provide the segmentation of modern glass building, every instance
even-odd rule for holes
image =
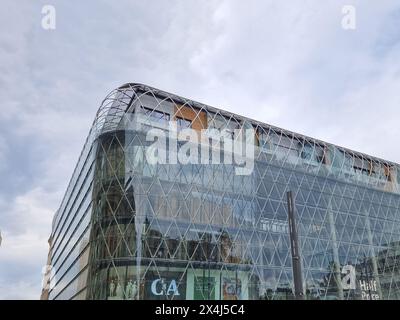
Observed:
[[[129,83],[120,87],[107,96],[99,109],[60,207],[53,220],[48,263],[52,268],[48,275],[50,284],[42,296],[51,299],[211,299],[219,300],[252,299],[294,299],[293,277],[288,220],[287,191],[292,191],[298,231],[303,289],[306,299],[400,299],[400,165],[272,126],[199,103],[145,85]],[[232,147],[230,140],[239,139],[237,132],[254,132],[253,137],[244,136],[246,155]],[[184,134],[189,128],[202,138],[196,143]],[[173,161],[179,150],[190,156],[188,161]],[[226,161],[240,153],[243,162]],[[153,155],[165,161],[152,162],[148,155]],[[156,132],[157,138],[149,139],[149,132]],[[247,171],[237,170],[252,162]]]

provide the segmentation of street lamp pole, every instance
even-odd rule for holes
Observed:
[[[366,277],[368,290],[369,295],[369,299],[371,299],[372,298],[371,293],[371,284],[369,278],[369,272],[366,260],[366,257],[364,253],[364,258],[363,260],[365,276]]]
[[[289,232],[291,248],[292,262],[293,276],[295,296],[296,300],[304,300],[303,285],[302,277],[301,260],[299,249],[299,244],[294,209],[294,202],[292,192],[288,190],[287,194],[288,212],[288,216]]]

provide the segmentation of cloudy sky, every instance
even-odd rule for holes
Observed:
[[[400,162],[399,138],[400,134],[400,1],[354,1],[350,0],[320,1],[241,1],[237,0],[179,1],[58,1],[2,0],[0,18],[0,227],[3,239],[0,249],[0,299],[39,299],[42,267],[46,264],[48,237],[51,231],[52,216],[59,205],[98,107],[105,95],[114,88],[126,82],[140,82],[268,123],[389,160]],[[42,8],[47,3],[56,8],[56,30],[42,29]],[[342,29],[343,5],[353,5],[356,10],[356,30]]]

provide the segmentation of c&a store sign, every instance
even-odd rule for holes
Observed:
[[[145,289],[144,291],[145,299],[152,300],[171,300],[169,299],[178,300],[184,300],[186,297],[186,277],[184,273],[180,272],[159,272],[151,271],[147,273],[145,284]]]

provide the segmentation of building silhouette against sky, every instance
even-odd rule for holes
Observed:
[[[399,269],[400,213],[399,165],[224,111],[144,85],[131,83],[114,90],[105,98],[97,114],[60,207],[54,217],[50,239],[48,285],[41,296],[50,299],[209,299],[224,300],[247,299],[293,299],[293,282],[287,212],[286,191],[293,191],[301,257],[305,299],[400,299]],[[186,141],[177,141],[171,133],[191,129],[215,142],[202,156],[210,159],[209,165],[191,160],[187,163],[149,163],[146,151],[155,142],[145,138],[149,131],[165,132],[165,156],[168,161],[176,156],[170,147],[183,147]],[[253,130],[252,140],[245,140],[246,151],[251,142],[252,157],[245,156],[247,162],[253,161],[250,171],[244,174],[236,170],[244,165],[224,160],[233,153],[225,152],[231,138],[235,140],[235,132]],[[213,140],[215,132],[223,132],[221,141]],[[210,161],[211,156],[220,154],[220,163]],[[191,148],[203,151],[203,140]]]

